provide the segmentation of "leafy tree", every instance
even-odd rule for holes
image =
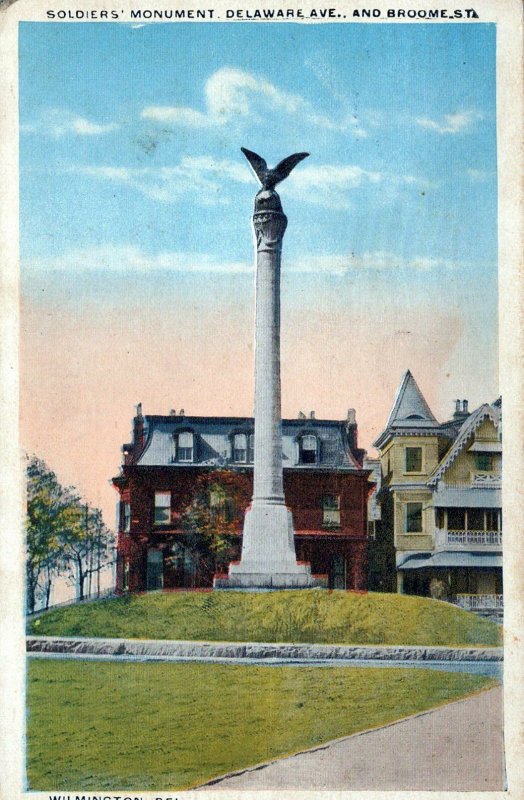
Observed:
[[[30,460],[27,469],[27,525],[26,542],[27,548],[26,569],[27,599],[29,611],[34,610],[39,593],[45,593],[47,607],[50,595],[52,578],[58,572],[61,559],[61,546],[60,537],[63,527],[63,490],[54,473],[39,459],[35,457]]]
[[[34,611],[37,602],[42,598],[47,609],[49,602],[53,578],[59,575],[75,575],[78,599],[83,599],[87,580],[98,574],[108,560],[112,549],[112,534],[103,522],[101,512],[83,503],[72,487],[63,487],[55,475],[42,460],[32,456],[27,467],[26,579],[27,583],[27,605],[30,612]]]
[[[217,470],[202,475],[198,478],[195,492],[191,501],[182,514],[180,525],[182,531],[185,535],[186,544],[199,561],[201,568],[208,572],[213,573],[225,567],[237,555],[239,539],[238,535],[241,529],[245,510],[251,497],[251,487],[245,475],[227,470]]]
[[[91,593],[93,576],[99,575],[102,567],[108,561],[112,550],[113,540],[112,534],[103,522],[101,510],[91,508],[75,495],[70,495],[70,501],[64,516],[64,526],[60,537],[63,561],[68,568],[71,576],[75,580],[78,600],[84,599],[85,595]]]

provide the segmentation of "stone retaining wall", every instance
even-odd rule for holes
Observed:
[[[409,646],[337,645],[266,643],[239,643],[163,640],[146,640],[28,636],[26,642],[27,651],[33,653],[82,654],[120,656],[124,655],[191,658],[274,659],[306,660],[316,659],[320,660],[339,659],[418,661],[503,661],[503,648]]]

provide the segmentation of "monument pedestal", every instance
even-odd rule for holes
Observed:
[[[255,501],[247,511],[244,522],[241,562],[230,565],[228,578],[215,579],[215,588],[274,589],[306,588],[314,585],[310,569],[307,564],[299,564],[296,560],[292,514],[283,503],[259,502]]]

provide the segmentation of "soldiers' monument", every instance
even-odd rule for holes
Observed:
[[[268,169],[265,160],[253,152],[242,148],[262,186],[256,196],[253,218],[256,248],[255,409],[254,486],[252,501],[245,514],[241,559],[239,563],[229,565],[229,578],[215,581],[217,588],[275,589],[300,588],[313,585],[309,566],[297,563],[292,515],[285,505],[282,458],[280,359],[280,276],[282,243],[287,221],[275,185],[286,178],[292,170],[309,153],[297,153],[283,160],[273,169]]]

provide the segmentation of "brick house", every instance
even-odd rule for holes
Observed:
[[[214,572],[202,565],[190,547],[180,525],[181,516],[194,497],[199,477],[206,473],[234,472],[244,490],[246,507],[251,496],[253,469],[253,419],[234,417],[198,417],[172,412],[169,416],[143,415],[140,404],[133,422],[133,441],[123,447],[124,458],[120,474],[112,480],[119,497],[117,589],[136,591],[155,589],[210,587]],[[297,560],[310,562],[313,574],[325,576],[325,584],[331,588],[367,590],[367,499],[372,486],[368,480],[370,471],[363,468],[364,451],[358,448],[355,417],[352,409],[344,421],[320,420],[300,414],[299,418],[282,422],[284,485],[286,503],[293,514]],[[238,522],[236,556],[240,557],[242,525]]]

